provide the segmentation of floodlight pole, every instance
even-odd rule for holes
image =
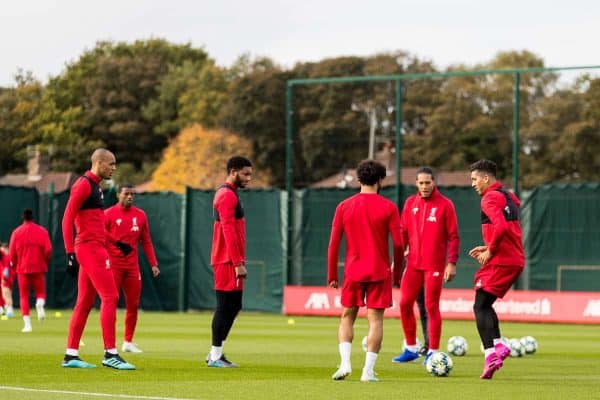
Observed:
[[[286,180],[287,204],[287,238],[284,242],[286,245],[285,253],[286,257],[283,270],[282,278],[284,286],[289,284],[288,279],[292,267],[293,237],[293,225],[294,221],[293,216],[294,212],[293,173],[293,161],[294,156],[293,151],[293,84],[288,81],[286,91],[286,168],[285,172]]]
[[[402,140],[402,123],[403,115],[402,117],[403,88],[401,80],[397,79],[395,82],[395,109],[396,113],[395,120],[395,143],[396,141],[395,150],[395,173],[396,181],[394,195],[394,199],[398,207],[401,208],[402,194],[401,168]]]
[[[520,192],[519,187],[519,136],[520,118],[519,114],[520,108],[520,72],[515,72],[514,89],[513,118],[513,132],[512,169],[513,189],[516,196],[519,197]]]

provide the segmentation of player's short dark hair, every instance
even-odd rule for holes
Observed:
[[[30,209],[24,209],[22,213],[22,216],[23,220],[28,221],[32,221],[33,219],[33,211]]]
[[[494,177],[496,177],[497,171],[497,166],[495,162],[489,160],[483,159],[475,162],[476,163],[471,164],[469,168],[470,172],[477,171],[485,172],[493,176]]]
[[[434,172],[432,168],[427,166],[423,166],[418,169],[416,174],[417,176],[420,174],[427,174],[431,176],[432,180],[435,180],[435,177]]]
[[[121,193],[123,189],[134,189],[134,185],[130,183],[126,182],[126,183],[121,184],[118,189],[118,193]]]
[[[242,156],[232,156],[227,162],[227,172],[228,174],[233,170],[237,171],[242,169],[245,167],[252,167],[252,164],[249,159],[246,158]]]
[[[375,185],[378,181],[386,177],[386,168],[380,163],[376,161],[372,160],[365,160],[360,162],[358,166],[356,171],[358,179],[361,184],[371,186]]]

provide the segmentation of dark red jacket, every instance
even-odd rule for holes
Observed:
[[[138,243],[141,243],[150,267],[158,265],[150,235],[149,226],[145,212],[139,208],[134,206],[126,207],[117,204],[105,210],[105,225],[108,237],[107,249],[110,259],[111,267],[120,268],[139,268],[138,259]],[[131,246],[133,251],[126,256],[116,246],[117,241],[125,242]]]
[[[482,222],[482,234],[484,242],[492,254],[491,258],[487,264],[494,265],[521,266],[525,266],[525,259],[522,241],[522,234],[519,215],[520,201],[514,194],[503,189],[500,182],[496,182],[490,185],[484,193],[481,200]],[[511,199],[515,206],[515,210],[511,210],[512,207],[508,204],[507,196]]]
[[[344,233],[346,241],[346,252],[344,266],[344,277],[356,282],[380,281],[391,277],[391,268],[388,240],[391,234],[393,244],[395,265],[402,265],[403,258],[399,211],[395,203],[377,194],[359,193],[343,201],[337,206],[333,220],[328,251],[328,274],[327,283],[338,281],[338,262],[340,242]]]
[[[216,191],[213,203],[214,215],[213,234],[211,256],[211,265],[227,263],[231,263],[237,266],[245,262],[245,247],[246,241],[244,211],[237,195],[237,188],[226,183]]]
[[[49,262],[51,260],[52,248],[48,232],[45,228],[31,221],[26,221],[14,230],[11,235],[9,246],[9,251],[11,262],[17,273],[21,274],[38,273],[43,273],[47,272]]]
[[[91,171],[87,171],[84,176],[80,177],[72,186],[62,222],[62,227],[64,243],[66,252],[70,253],[74,252],[74,247],[82,243],[93,243],[104,247],[106,243],[106,238],[103,207],[103,195],[101,187],[99,185],[101,178],[94,175]],[[75,227],[76,235],[74,240],[73,224]]]
[[[435,187],[429,198],[424,198],[417,193],[409,197],[404,204],[401,219],[403,242],[409,246],[409,251],[407,259],[407,268],[413,268],[443,272],[448,262],[455,264],[458,260],[459,248],[459,238],[456,212],[453,203],[439,192]]]

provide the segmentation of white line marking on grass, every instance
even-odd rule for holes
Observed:
[[[48,393],[67,394],[80,395],[102,397],[124,398],[133,399],[161,400],[196,400],[198,399],[180,398],[170,397],[148,396],[138,395],[116,394],[102,393],[86,392],[70,391],[60,390],[38,389],[20,387],[4,386],[0,386],[0,390],[5,390],[22,391],[31,392]]]

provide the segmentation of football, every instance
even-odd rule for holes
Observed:
[[[520,339],[520,342],[522,345],[526,354],[533,354],[537,351],[538,347],[538,344],[535,338],[531,336],[525,336]]]
[[[434,376],[439,377],[445,377],[449,375],[453,367],[453,362],[450,356],[443,352],[437,352],[432,354],[428,360],[426,366],[427,371]]]
[[[361,343],[362,348],[364,352],[367,352],[368,346],[367,348],[367,343],[368,339],[367,336],[364,336]]]
[[[510,357],[521,357],[525,354],[525,350],[519,339],[514,339],[514,338],[509,340],[509,346],[511,351],[510,355],[512,356]]]
[[[449,353],[455,356],[463,356],[467,354],[468,348],[468,344],[465,338],[461,336],[452,336],[448,341],[447,345],[447,349]]]

